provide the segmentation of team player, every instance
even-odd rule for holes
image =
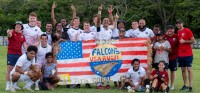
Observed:
[[[52,31],[53,28],[52,23],[48,22],[47,24],[46,22],[46,32],[43,33],[47,34],[48,38],[48,43],[50,46],[52,41],[52,37],[51,37],[53,32]]]
[[[146,26],[146,21],[144,19],[140,19],[139,22],[139,29],[134,31],[134,36],[137,38],[148,38],[152,40],[153,40],[154,34],[152,30],[147,27]]]
[[[164,93],[168,93],[169,89],[168,84],[169,79],[167,71],[165,69],[165,61],[160,61],[158,64],[158,69],[153,70],[150,77],[150,80],[152,80],[152,86],[150,90],[150,93],[154,93],[154,91],[159,91],[160,90],[164,92]]]
[[[179,67],[181,67],[182,73],[182,77],[184,82],[184,86],[179,90],[184,90],[188,89],[187,82],[187,77],[189,80],[189,92],[192,92],[192,68],[193,54],[191,44],[193,44],[195,41],[195,39],[192,32],[189,28],[186,28],[183,26],[184,24],[182,20],[177,20],[176,22],[176,26],[179,30],[178,31],[179,44],[178,57]],[[188,77],[186,76],[186,72],[188,72]]]
[[[95,40],[96,36],[96,32],[92,31],[94,32],[90,31],[90,23],[88,22],[84,22],[84,24],[83,29],[84,27],[83,33],[80,33],[79,37],[78,35],[78,40],[81,40],[79,41],[84,40]]]
[[[166,40],[164,38],[164,33],[161,32],[157,34],[158,38],[158,42],[156,42],[153,48],[155,49],[156,53],[155,54],[153,66],[156,68],[154,69],[158,69],[158,63],[162,60],[166,61],[165,62],[165,69],[168,69],[169,59],[168,55],[169,53],[170,51],[171,53],[171,47],[170,43]]]
[[[174,83],[176,75],[177,65],[178,51],[178,47],[179,43],[178,39],[178,35],[174,33],[175,29],[173,25],[169,25],[168,27],[167,25],[167,31],[164,37],[166,41],[167,39],[169,43],[170,43],[172,51],[169,53],[169,64],[168,66],[170,70],[170,83],[169,81],[170,85],[170,89],[173,90],[174,88]]]
[[[102,6],[103,5],[99,6],[98,10],[97,21],[97,40],[110,40],[112,37],[112,33],[113,33],[111,29],[108,28],[108,27],[110,23],[109,19],[108,18],[104,18],[102,23],[103,25],[104,26],[100,26],[101,24],[101,18]]]
[[[126,31],[126,35],[124,36],[129,37],[136,37],[134,33],[135,30],[138,30],[138,22],[135,20],[133,20],[132,23],[132,29],[128,29],[130,30]]]
[[[67,32],[69,36],[69,39],[72,41],[78,41],[76,40],[79,34],[83,32],[82,31],[79,27],[80,23],[80,18],[79,17],[75,17],[72,21],[73,25],[73,27],[69,29],[68,30]]]
[[[11,86],[10,88],[11,92],[15,92],[15,88],[13,87],[14,83],[19,82],[17,81],[26,82],[26,84],[23,88],[23,89],[33,91],[31,88],[32,84],[38,79],[39,79],[39,78],[41,74],[37,73],[33,73],[29,70],[33,70],[34,69],[33,66],[35,63],[35,58],[37,51],[38,51],[36,46],[31,45],[27,48],[27,52],[21,56],[19,58],[17,61],[16,65],[15,65],[10,74],[10,77],[12,81]],[[31,76],[36,76],[36,78],[34,77]]]
[[[8,44],[7,60],[7,66],[6,81],[6,90],[10,90],[10,71],[12,70],[16,63],[18,59],[22,54],[21,50],[22,44],[26,49],[27,47],[26,43],[25,38],[22,34],[23,26],[21,21],[17,21],[14,25],[13,28],[15,29],[12,31],[8,31],[8,33],[7,34],[9,43]],[[17,88],[19,87],[14,87]]]
[[[148,89],[149,87],[149,82],[148,82],[146,73],[145,69],[141,66],[140,65],[140,60],[138,59],[133,59],[132,64],[131,62],[132,68],[130,68],[126,74],[125,79],[124,83],[123,81],[121,88],[120,86],[120,89],[124,88],[122,87],[127,88],[128,86],[130,87],[129,90],[132,89],[132,90],[137,92],[142,91],[142,92],[147,91],[149,90],[147,89],[146,91],[145,84]]]
[[[52,52],[48,52],[45,56],[46,60],[46,62],[44,65],[43,63],[42,70],[43,75],[42,80],[42,84],[43,82],[44,86],[40,87],[45,90],[50,90],[54,89],[57,85],[57,83],[58,83],[60,79],[57,75],[57,65],[53,60],[53,54]]]
[[[24,29],[23,30],[23,35],[25,36],[26,42],[28,46],[31,45],[38,45],[39,43],[38,42],[41,34],[43,33],[40,28],[36,25],[37,19],[37,15],[33,12],[29,14],[29,23],[23,25]],[[22,48],[22,53],[24,53],[27,51],[23,48],[25,47]]]

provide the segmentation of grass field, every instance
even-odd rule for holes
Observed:
[[[98,90],[94,87],[90,89],[85,88],[82,84],[82,88],[78,89],[69,89],[64,87],[66,86],[61,86],[55,89],[56,90],[48,91],[37,91],[37,93],[127,93],[127,91],[120,90],[116,89],[100,90]],[[194,52],[193,69],[193,93],[200,93],[200,61],[200,49],[194,49],[193,52]],[[9,93],[9,91],[5,91],[5,87],[6,79],[5,81],[6,67],[6,60],[7,47],[3,46],[0,46],[0,93]],[[182,79],[180,68],[179,68],[177,72],[177,76],[175,82],[175,90],[169,92],[172,93],[187,93],[187,91],[179,91],[183,84]],[[20,90],[16,92],[19,93],[28,93],[29,91]],[[24,85],[20,84],[20,88],[21,87]]]

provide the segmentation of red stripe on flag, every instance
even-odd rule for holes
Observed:
[[[125,55],[147,55],[147,51],[121,51],[122,56]],[[89,57],[90,55],[90,53],[84,53],[83,56],[83,58]]]
[[[91,71],[82,71],[80,72],[58,72],[58,74],[69,74],[70,76],[74,76],[87,75],[96,75]],[[122,73],[127,72],[129,68],[123,68],[125,69],[121,69],[117,72],[119,73]]]
[[[130,43],[128,44],[111,44],[113,45],[117,47],[117,48],[122,47],[142,47],[147,45],[143,43]],[[83,49],[93,49],[98,46],[96,45],[85,45],[84,44]]]
[[[90,66],[89,63],[90,62],[80,62],[76,63],[64,64],[58,64],[58,68],[66,68],[79,67],[83,67]],[[132,60],[125,60],[121,62],[123,63],[121,64],[131,64]],[[140,60],[140,63],[147,63],[147,60]]]

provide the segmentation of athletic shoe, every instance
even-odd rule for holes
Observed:
[[[150,93],[154,93],[154,88],[152,86],[150,89]]]
[[[101,85],[97,86],[97,90],[98,89],[102,90],[105,89],[105,87]]]
[[[111,88],[110,85],[106,85],[106,89],[110,89]]]
[[[192,91],[192,87],[189,87],[188,93],[189,91],[191,93]]]
[[[80,84],[76,84],[76,88],[80,88]]]
[[[30,88],[32,87],[28,87],[24,86],[23,88],[24,90],[28,90],[32,92],[33,92],[35,91]]]
[[[8,85],[6,85],[6,89],[4,90],[10,90],[10,86]]]
[[[184,85],[180,90],[182,91],[183,90],[187,90],[188,88],[188,87]]]
[[[13,92],[11,93],[16,92],[15,88],[12,86],[10,86],[10,91]]]
[[[170,86],[170,90],[174,90],[174,86]]]
[[[35,90],[38,91],[39,89],[40,91],[39,86],[35,86]]]
[[[149,88],[146,88],[145,92],[148,93],[150,92]]]
[[[21,89],[17,84],[13,84],[15,85],[13,86],[16,90],[20,90]]]
[[[85,87],[87,88],[91,88],[91,85],[90,84],[86,84]]]

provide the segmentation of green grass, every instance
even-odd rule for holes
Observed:
[[[78,89],[69,89],[64,87],[66,86],[61,86],[55,89],[56,90],[48,91],[38,91],[37,93],[69,93],[128,93],[125,91],[116,89],[100,90],[99,90],[94,87],[92,89],[88,89],[83,86],[85,85],[82,85],[82,88]],[[200,83],[200,53],[200,49],[194,49],[193,52],[194,52],[193,69],[193,93],[200,93],[200,87],[199,89]],[[5,86],[6,80],[5,81],[6,68],[6,59],[7,61],[6,55],[7,51],[7,47],[3,46],[0,46],[0,93],[10,93],[7,91],[5,91]],[[175,90],[169,92],[172,93],[187,93],[187,91],[179,91],[179,88],[181,88],[183,84],[180,68],[179,68],[177,72],[177,76],[175,82]],[[20,90],[16,92],[19,93],[26,93],[29,91]],[[20,88],[21,87],[24,85],[20,84]]]

